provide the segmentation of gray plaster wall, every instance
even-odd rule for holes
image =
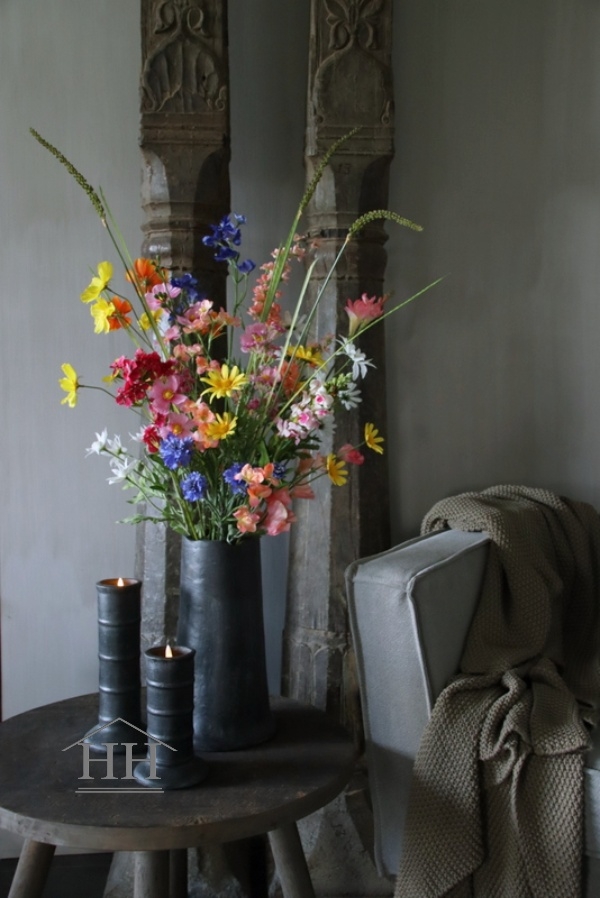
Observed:
[[[392,235],[388,283],[400,295],[408,295],[441,274],[445,283],[388,323],[389,454],[394,508],[393,531],[396,540],[414,533],[423,515],[438,498],[465,490],[511,482],[546,487],[600,506],[600,421],[598,336],[600,327],[600,5],[586,0],[403,0],[395,6],[397,144],[391,204],[426,227],[424,235]]]

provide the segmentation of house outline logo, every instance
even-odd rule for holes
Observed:
[[[148,778],[160,782],[160,778],[157,773],[157,763],[156,752],[158,745],[175,752],[175,748],[150,735],[139,727],[120,717],[118,717],[95,728],[75,742],[61,750],[68,751],[78,745],[82,747],[82,775],[79,780],[95,780],[90,771],[90,763],[102,763],[106,765],[106,775],[100,779],[109,781],[124,780],[135,780],[133,772],[133,763],[143,761],[149,763],[149,774]],[[133,748],[140,743],[139,738],[132,742],[112,742],[102,743],[106,749],[106,755],[101,757],[90,757],[90,750],[91,746],[87,739],[117,723],[121,723],[147,738],[143,744],[148,745],[148,755],[143,757],[133,757]],[[81,786],[74,791],[81,794],[105,793],[109,792],[122,794],[133,793],[164,793],[163,789],[157,783],[157,786],[136,786],[115,788],[110,786]],[[114,749],[117,744],[125,747],[125,776],[117,777],[114,773]]]

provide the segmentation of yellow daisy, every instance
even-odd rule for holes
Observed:
[[[216,414],[214,421],[207,424],[204,431],[207,438],[211,440],[224,440],[234,432],[237,424],[237,418],[226,411],[223,415]]]
[[[209,393],[211,403],[214,398],[225,398],[231,396],[232,392],[239,389],[246,384],[248,380],[245,374],[240,372],[239,368],[235,366],[230,367],[224,363],[219,370],[215,369],[211,369],[207,372],[206,376],[201,378],[202,382],[209,384],[208,388],[201,394]]]
[[[348,477],[348,473],[346,465],[344,461],[337,458],[335,454],[331,453],[327,455],[326,462],[326,467],[327,473],[334,485],[341,486],[347,482]]]
[[[384,442],[384,438],[379,435],[379,432],[372,423],[366,423],[364,430],[364,437],[366,445],[373,451],[379,454],[383,454],[384,452],[382,444]]]

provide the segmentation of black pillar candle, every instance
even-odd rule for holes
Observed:
[[[124,753],[126,743],[143,743],[141,713],[140,636],[141,612],[141,582],[133,579],[115,578],[102,580],[97,583],[99,666],[99,716],[97,725],[83,737],[93,751],[106,752],[105,743],[114,743],[114,753]]]
[[[193,738],[194,650],[183,646],[155,646],[146,650],[147,715],[146,728],[148,740],[148,759],[135,766],[134,777],[141,783],[167,790],[187,788],[197,784],[205,778],[207,771],[206,763],[194,755]]]

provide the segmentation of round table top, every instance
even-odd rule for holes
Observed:
[[[83,749],[78,740],[97,723],[97,694],[65,700],[25,712],[0,724],[0,827],[37,841],[80,848],[108,850],[155,850],[191,847],[203,838],[224,842],[266,832],[310,814],[332,800],[343,788],[353,773],[356,754],[348,733],[324,713],[308,705],[281,698],[271,699],[277,730],[271,740],[250,749],[201,755],[209,766],[207,778],[196,787],[174,791],[126,791],[140,785],[135,781],[121,779],[105,781],[106,763],[89,765],[98,791],[82,792]],[[125,757],[114,755],[114,775],[119,778],[125,774]]]

